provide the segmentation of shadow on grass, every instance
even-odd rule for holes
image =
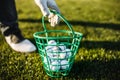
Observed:
[[[81,21],[77,21],[73,20],[75,21],[68,21],[69,23],[73,25],[77,25],[89,27],[100,27],[107,28],[115,30],[120,30],[120,24],[110,23],[105,23],[95,22]],[[42,19],[19,19],[20,22],[31,22],[29,23],[35,22],[33,23],[37,22],[37,23],[42,21],[40,20]],[[60,25],[65,25],[65,23],[61,22]],[[46,22],[48,22],[47,20]]]
[[[20,22],[27,22],[34,23],[37,22],[35,23],[41,22],[42,19],[41,18],[39,19],[28,18],[26,19],[19,19]]]
[[[120,30],[120,24],[110,23],[104,23],[94,22],[80,21],[69,21],[70,24],[75,25],[79,25],[89,27],[100,27],[103,28],[101,27],[106,28],[117,30]]]
[[[67,77],[78,80],[81,79],[86,79],[84,80],[88,79],[101,80],[119,80],[120,78],[120,59],[104,60],[106,59],[102,60],[99,60],[95,59],[93,60],[87,60],[75,61],[71,70],[71,71]],[[118,50],[119,52],[120,48],[120,42],[103,41],[82,41],[81,43],[81,47],[83,47],[87,49],[91,49],[94,48],[92,49],[98,48],[102,48],[106,50],[113,50],[117,51]],[[34,39],[30,39],[30,40],[34,42]]]
[[[117,42],[111,41],[82,41],[80,44],[79,48],[80,46],[80,48],[83,47],[87,49],[93,49],[102,48],[106,50],[120,51],[120,41],[115,41]],[[35,39],[34,38],[30,38],[29,40],[31,40],[36,46]]]
[[[76,79],[87,79],[102,80],[119,80],[120,78],[120,59],[118,58],[119,59],[105,60],[99,60],[95,59],[95,60],[76,61],[74,64],[70,73],[70,76],[68,77],[74,77]],[[82,41],[80,47],[83,47],[87,49],[93,49],[102,48],[106,50],[106,51],[109,50],[116,51],[120,51],[120,41],[116,42],[108,41]]]
[[[96,48],[103,48],[107,50],[120,50],[120,44],[119,46],[120,42],[120,41],[115,42],[109,41],[82,41],[81,46],[87,48],[87,49]],[[110,23],[100,23],[94,22],[80,21],[67,21],[73,25],[80,25],[88,27],[99,27],[108,28],[116,30],[120,30],[120,24]],[[19,19],[20,22],[29,22],[31,23],[34,22],[32,23],[37,22],[41,22],[41,19],[33,19],[29,18],[31,19]],[[65,25],[62,21],[60,24],[61,25]],[[32,38],[31,40],[34,42]]]
[[[87,79],[102,80],[119,80],[120,78],[120,59],[116,59],[118,60],[112,60],[106,61],[100,60],[102,61],[96,60],[89,61],[91,60],[77,62],[75,62],[72,68],[70,73],[70,77],[74,77],[76,79]]]
[[[109,50],[120,51],[120,41],[115,41],[117,42],[111,41],[82,41],[80,47],[85,47],[83,48],[89,49],[102,48],[106,50]]]

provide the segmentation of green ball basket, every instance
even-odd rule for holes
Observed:
[[[71,69],[75,59],[75,56],[78,50],[82,37],[83,36],[82,33],[76,32],[73,31],[72,27],[64,17],[60,14],[55,11],[50,11],[53,13],[59,16],[59,18],[61,18],[66,24],[68,28],[69,26],[69,30],[47,30],[46,28],[45,21],[45,17],[42,17],[42,23],[44,30],[44,31],[37,32],[33,34],[33,35],[35,39],[36,43],[39,53],[40,54],[44,69],[47,74],[48,75],[52,77],[58,77],[67,76],[69,73]],[[61,51],[57,52],[58,56],[57,58],[49,58],[48,54],[45,48],[48,46],[61,46],[59,45],[63,44],[68,48],[71,50],[69,52],[73,54],[69,57],[65,58],[68,62],[68,63],[61,65],[57,64],[53,65],[51,64],[50,60],[55,60],[59,61],[64,59],[59,58],[59,53],[60,55]],[[53,70],[51,69],[51,65],[55,67],[64,66],[69,66],[65,69]],[[50,40],[54,40],[58,43],[57,44],[53,44],[53,45],[48,44],[48,43]],[[47,62],[48,63],[44,62],[46,57],[47,61]],[[65,51],[64,53],[66,53]]]

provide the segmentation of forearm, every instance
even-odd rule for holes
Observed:
[[[44,16],[48,16],[50,13],[46,3],[47,3],[47,0],[34,0],[36,4],[40,9],[43,15]]]
[[[60,11],[55,1],[53,0],[35,0],[35,2],[40,9],[43,15],[43,16],[47,16],[48,18],[49,23],[50,21],[51,26],[53,26],[53,27],[58,24],[60,20],[58,16],[52,13],[51,14],[49,9],[55,10],[56,11],[60,13]]]
[[[51,9],[55,10],[60,13],[60,11],[55,1],[53,0],[48,0],[48,7]]]
[[[35,2],[40,9],[43,15],[44,16],[48,16],[50,13],[49,9],[51,9],[55,10],[60,13],[60,11],[55,1],[53,0],[35,0]]]

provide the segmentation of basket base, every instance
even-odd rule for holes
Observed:
[[[66,72],[54,72],[46,70],[45,70],[47,75],[51,77],[59,78],[64,76],[68,76],[69,74],[69,70],[68,72],[64,71]]]

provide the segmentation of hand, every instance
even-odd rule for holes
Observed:
[[[46,16],[48,17],[48,21],[50,22],[51,26],[53,26],[53,27],[58,24],[60,20],[58,16],[52,13],[51,14],[49,8],[54,10],[58,12],[59,14],[60,12],[60,11],[54,0],[35,0],[35,2],[39,7],[43,15],[43,16],[47,17]]]
[[[50,13],[50,15],[48,17],[48,21],[49,21],[51,26],[54,27],[60,22],[60,18],[56,15],[52,13]]]

